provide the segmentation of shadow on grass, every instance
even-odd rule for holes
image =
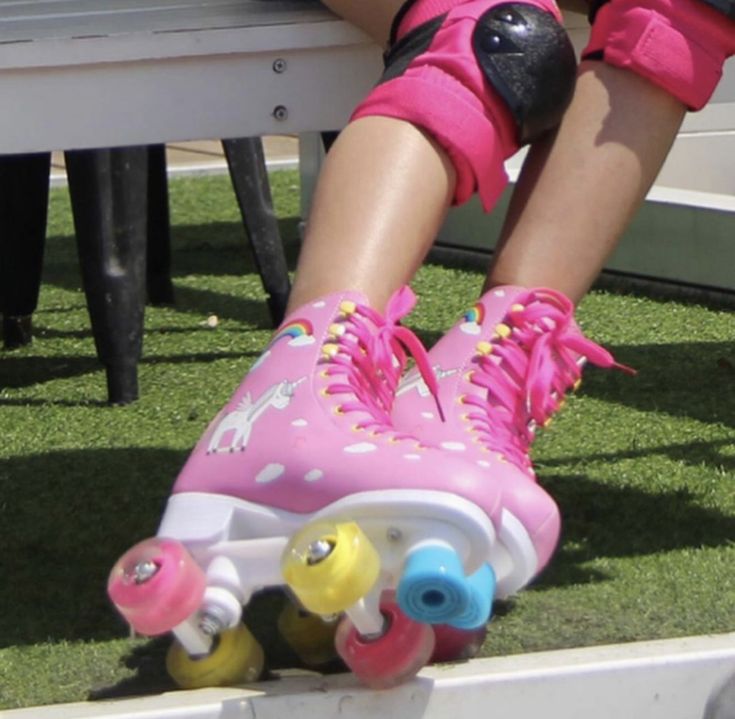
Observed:
[[[735,342],[697,342],[608,347],[619,362],[632,366],[639,372],[632,378],[619,372],[586,371],[582,392],[600,399],[646,411],[661,411],[674,416],[687,417],[704,422],[716,422],[735,427]]]
[[[77,339],[92,341],[91,327],[83,330],[60,330],[50,325],[46,325],[36,322],[34,329],[34,341]],[[145,338],[160,335],[193,335],[199,333],[211,333],[211,329],[205,325],[205,319],[206,315],[202,314],[202,320],[199,326],[194,326],[187,324],[173,325],[166,325],[153,327],[145,326],[144,349],[145,352]],[[260,311],[256,309],[262,304],[265,308],[265,300],[261,303],[253,300],[254,309],[252,314],[256,321],[251,320],[250,326],[224,330],[220,327],[218,331],[237,332],[242,333],[257,330],[267,330],[271,328],[268,316],[257,317],[258,314],[263,314],[265,309]],[[0,360],[12,356],[10,353],[0,354]],[[226,317],[221,313],[214,313],[221,319]]]
[[[144,644],[136,646],[126,655],[121,658],[121,665],[135,673],[109,686],[96,686],[91,688],[87,697],[88,701],[101,701],[129,697],[151,695],[172,691],[177,688],[165,669],[166,654],[171,643],[171,637],[165,636],[149,640]]]
[[[205,317],[212,314],[216,315],[221,319],[229,319],[250,324],[253,329],[272,329],[273,325],[268,312],[265,296],[261,299],[252,299],[214,291],[182,286],[175,283],[175,294],[176,300],[173,309],[179,312],[184,312]]]
[[[99,361],[92,357],[83,356],[71,357],[45,357],[22,355],[2,358],[3,372],[2,387],[16,389],[54,380],[73,378],[100,371],[104,368]],[[258,356],[258,352],[232,351],[200,352],[177,355],[167,355],[143,356],[138,364],[188,364],[209,363],[224,359],[240,359]],[[0,406],[5,405],[25,406],[48,404],[67,406],[89,405],[90,401],[86,399],[75,402],[71,400],[28,400],[23,398],[11,399],[0,397]]]
[[[683,489],[645,493],[630,487],[617,487],[595,482],[576,476],[557,475],[546,473],[543,480],[544,485],[556,499],[562,511],[562,536],[560,549],[540,581],[546,586],[559,586],[605,579],[601,575],[585,566],[590,560],[601,557],[636,557],[689,548],[721,547],[730,544],[735,536],[735,517],[696,505],[697,497]],[[676,448],[686,453],[686,445]]]
[[[218,276],[239,275],[257,272],[252,246],[244,231],[242,223],[214,220],[199,224],[178,224],[171,227],[171,272],[173,276],[193,275],[207,275]],[[46,261],[44,267],[44,281],[69,289],[79,289],[81,285],[79,268],[73,237],[55,234],[47,239]],[[279,231],[288,267],[293,270],[299,250],[299,217],[283,217],[278,220]]]
[[[176,226],[172,232],[172,278],[190,275],[232,276],[258,275],[252,251],[239,223],[213,222],[208,224]],[[220,317],[253,323],[256,327],[267,328],[272,326],[264,300],[250,299],[230,293],[186,287],[176,283],[174,304],[170,306],[172,310],[203,315],[216,314]],[[69,254],[67,237],[54,237],[49,239],[50,253],[44,269],[44,282],[66,290],[78,290],[81,284],[75,256]],[[288,267],[293,269],[298,251],[298,218],[286,218],[279,221]],[[49,337],[79,337],[85,334],[75,329],[67,332],[54,330],[53,326],[40,320],[35,324]],[[44,313],[54,313],[64,310],[51,307],[38,315],[41,319]]]
[[[2,366],[2,378],[0,382],[1,387],[15,389],[34,385],[55,379],[66,379],[80,377],[100,370],[100,365],[94,357],[86,356],[70,356],[52,357],[28,356],[24,350],[23,354],[16,354],[4,353],[0,354],[0,362]],[[5,404],[5,399],[0,398],[0,405]]]
[[[59,451],[50,450],[32,455],[0,460],[0,535],[3,547],[2,568],[3,581],[0,585],[0,645],[4,646],[63,640],[106,639],[124,634],[124,629],[108,602],[105,592],[107,575],[118,556],[133,543],[154,533],[173,479],[188,453],[162,449],[114,449],[109,450]]]
[[[166,654],[171,643],[170,636],[164,636],[135,647],[120,660],[123,666],[135,673],[111,685],[94,687],[87,696],[90,701],[97,701],[159,693],[176,689],[176,685],[165,670]],[[244,620],[261,646],[265,648],[265,665],[261,680],[276,679],[278,670],[299,668],[308,669],[277,631],[277,620],[285,604],[290,601],[281,590],[268,590],[255,595],[245,610]],[[328,674],[345,671],[345,666],[337,658],[317,668],[320,673]]]

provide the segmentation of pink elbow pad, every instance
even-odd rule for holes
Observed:
[[[692,110],[701,109],[710,99],[721,77],[724,61],[735,53],[735,22],[700,0],[646,0],[642,3],[631,0],[610,0],[599,8],[594,21],[589,42],[583,53],[584,58],[599,58],[612,65],[631,70],[664,89]]]
[[[557,124],[571,95],[577,63],[553,0],[528,0],[520,3],[501,0],[415,0],[405,5],[396,20],[395,42],[386,54],[386,69],[382,79],[355,111],[352,119],[378,115],[402,119],[423,129],[445,149],[457,173],[454,204],[461,204],[477,192],[487,212],[495,205],[507,182],[504,163],[519,147]]]

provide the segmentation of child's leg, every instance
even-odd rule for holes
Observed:
[[[397,18],[391,30],[391,45],[383,78],[356,111],[352,122],[332,147],[319,180],[290,305],[294,307],[325,292],[346,287],[361,289],[378,308],[383,306],[392,292],[412,277],[430,247],[451,202],[462,202],[477,190],[487,210],[492,207],[507,181],[501,164],[513,151],[556,124],[571,92],[574,70],[573,51],[559,23],[558,10],[550,0],[506,4],[491,0],[418,0],[391,6],[389,0],[378,3],[378,19],[361,4],[345,0],[330,0],[329,7],[381,38],[388,34],[388,7]]]
[[[584,295],[604,264],[655,179],[683,120],[686,107],[669,94],[633,73],[597,62],[584,62],[581,67],[574,98],[555,137],[532,148],[515,190],[498,247],[489,272],[487,287],[506,284],[530,287],[544,286],[563,291],[576,303]]]
[[[591,285],[653,183],[667,155],[687,109],[700,109],[714,92],[726,58],[735,53],[735,11],[731,2],[717,3],[706,0],[606,0],[590,3],[597,7],[589,44],[585,51],[574,99],[554,139],[533,148],[518,184],[500,242],[500,247],[489,272],[487,287],[504,283],[557,288],[577,302]]]
[[[368,117],[351,122],[342,132],[330,150],[319,178],[289,305],[293,309],[316,297],[344,288],[351,288],[363,292],[374,307],[382,310],[391,294],[409,281],[422,261],[439,229],[453,196],[454,170],[445,153],[429,136],[407,122],[386,117]]]
[[[371,116],[350,122],[331,147],[319,176],[289,304],[290,311],[323,294],[346,288],[361,291],[375,308],[382,309],[393,292],[412,278],[436,235],[454,195],[455,171],[445,152],[431,136],[410,123],[394,118]],[[361,28],[383,47],[388,42],[391,24],[405,0],[373,0],[366,2],[351,0],[326,0],[325,4],[337,14]]]

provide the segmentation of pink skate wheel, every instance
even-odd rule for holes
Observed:
[[[113,567],[108,580],[108,595],[121,614],[138,633],[151,636],[165,633],[184,621],[198,609],[202,600],[206,584],[204,573],[183,545],[175,540],[156,538],[139,543],[126,552]]]
[[[361,637],[349,618],[345,617],[339,625],[335,638],[336,650],[348,667],[363,684],[374,689],[384,689],[399,685],[415,676],[428,662],[434,649],[434,632],[431,625],[416,622],[403,614],[395,601],[391,598],[381,601],[381,611],[386,621],[386,628],[382,635],[375,637]]]
[[[435,641],[435,648],[429,663],[436,663],[466,660],[475,657],[481,648],[486,636],[486,626],[470,630],[459,629],[448,625],[434,625]]]

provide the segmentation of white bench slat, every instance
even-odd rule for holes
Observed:
[[[169,1],[168,9],[154,8],[121,16],[114,14],[104,15],[89,26],[70,21],[68,17],[61,24],[49,22],[48,16],[4,24],[0,19],[0,70],[49,68],[187,57],[215,56],[301,48],[321,48],[327,46],[360,46],[368,42],[363,34],[348,24],[338,20],[315,0],[215,0],[205,7],[190,0]],[[68,7],[93,0],[63,0]],[[126,5],[145,0],[123,0]],[[3,32],[9,26],[15,32]],[[121,0],[114,6],[119,8]]]
[[[248,27],[285,23],[322,21],[332,16],[315,0],[212,0],[208,2],[188,0],[173,0],[148,3],[143,0],[125,0],[103,5],[97,0],[63,0],[59,2],[17,3],[0,2],[0,43],[35,42],[51,39],[71,39],[93,36],[113,36],[135,33],[155,32],[160,33]]]
[[[71,13],[102,5],[98,0],[61,0],[32,3],[0,1],[0,11],[13,9],[17,16],[0,22],[0,97],[9,98],[0,114],[0,153],[116,146],[197,139],[214,139],[271,133],[293,133],[342,127],[356,103],[380,74],[380,51],[363,33],[335,17],[314,0],[151,0],[141,9],[142,0],[112,0],[83,27],[70,19]],[[288,118],[280,121],[273,116],[275,107],[287,107]],[[286,72],[274,73],[274,60],[286,60]]]

